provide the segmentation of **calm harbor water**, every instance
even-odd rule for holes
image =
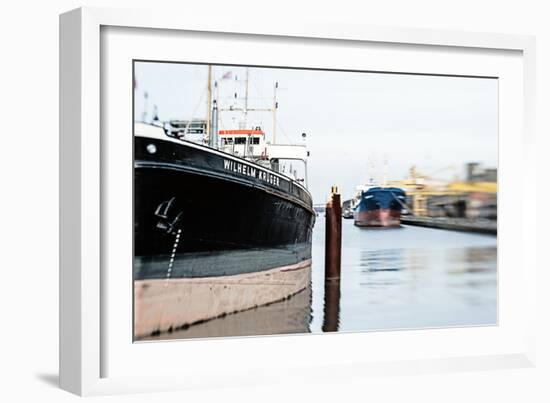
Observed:
[[[342,269],[340,286],[324,286],[324,217],[319,216],[315,226],[313,241],[313,258],[311,287],[285,301],[216,319],[168,334],[162,334],[161,339],[300,333],[339,331],[361,331],[481,325],[491,325],[497,323],[497,237],[409,226],[393,229],[371,229],[355,227],[352,220],[343,220],[342,247]]]
[[[490,236],[409,226],[395,229],[370,229],[355,227],[352,220],[344,220],[343,224],[341,289],[340,294],[338,324],[338,331],[351,331],[497,324],[497,256],[496,237]],[[315,261],[312,281],[313,291],[311,332],[323,331],[325,294],[324,285],[324,219],[320,218],[316,225],[313,257]]]

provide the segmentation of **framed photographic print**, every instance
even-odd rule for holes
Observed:
[[[533,226],[524,197],[534,171],[532,134],[534,74],[534,41],[527,36],[362,27],[306,23],[290,27],[250,23],[245,29],[230,21],[196,20],[182,22],[171,13],[80,8],[60,16],[61,153],[60,378],[62,387],[80,395],[253,384],[277,379],[290,382],[295,374],[323,380],[329,368],[338,368],[338,376],[530,366],[533,359],[534,247],[525,237]]]

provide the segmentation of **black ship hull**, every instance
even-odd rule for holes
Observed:
[[[192,143],[172,139],[161,133],[148,136],[136,136],[134,146],[134,336],[136,340],[180,329],[233,313],[249,310],[303,293],[309,287],[311,279],[311,238],[315,217],[309,193],[303,186],[276,172],[225,153]]]
[[[297,183],[268,169],[233,156],[188,142],[135,137],[134,194],[134,280],[170,278],[211,277],[255,272],[298,263],[311,258],[311,236],[315,217],[309,193]]]

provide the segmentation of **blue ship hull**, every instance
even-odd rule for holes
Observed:
[[[401,222],[401,212],[405,205],[405,192],[401,189],[393,187],[373,187],[361,194],[361,198],[354,211],[354,221],[355,225],[363,227],[393,227],[400,226]]]

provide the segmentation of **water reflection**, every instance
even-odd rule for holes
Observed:
[[[497,319],[497,250],[496,237],[415,227],[405,227],[396,230],[366,231],[353,226],[352,220],[343,220],[342,275],[340,282],[324,282],[324,220],[318,220],[314,229],[312,277],[311,286],[287,300],[206,322],[163,336],[174,339],[184,338],[348,331],[458,326],[495,324]]]
[[[397,249],[388,249],[386,250],[367,250],[361,252],[361,257],[359,261],[359,265],[364,271],[369,272],[396,271],[404,269],[404,265],[403,250]]]
[[[338,331],[351,331],[496,324],[497,314],[497,296],[496,267],[497,258],[496,237],[407,226],[396,230],[370,231],[355,227],[350,219],[343,222],[342,269],[339,321]],[[323,292],[324,281],[322,275],[324,223],[320,220],[316,225],[314,236],[313,255],[313,319],[310,327],[312,332],[325,332],[326,292]]]
[[[240,336],[306,333],[310,333],[311,311],[311,283],[307,288],[288,299],[245,311],[210,320],[175,331],[142,339],[143,340],[152,340],[161,339],[166,340],[175,339]]]

